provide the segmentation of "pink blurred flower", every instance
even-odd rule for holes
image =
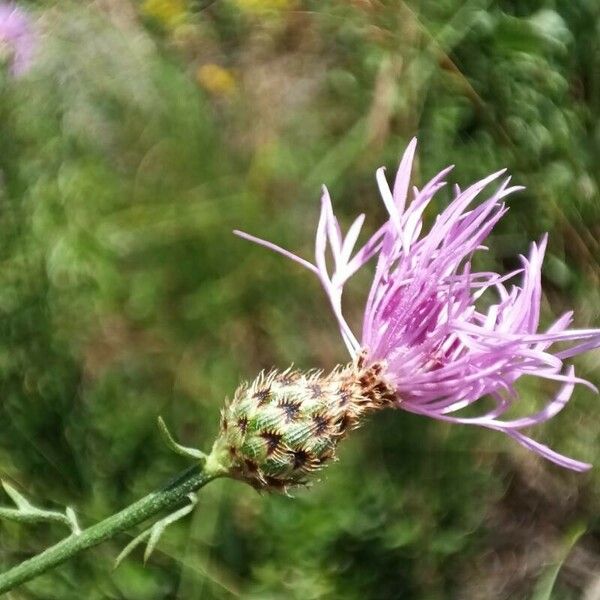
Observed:
[[[30,20],[24,11],[12,3],[0,3],[0,56],[7,60],[11,73],[16,76],[25,73],[31,65],[35,44],[34,36]]]
[[[323,192],[321,213],[317,230],[314,264],[276,245],[239,231],[235,233],[296,261],[317,275],[326,291],[344,341],[352,357],[366,351],[367,362],[383,361],[386,365],[385,379],[395,387],[399,408],[449,422],[477,425],[506,433],[527,448],[564,467],[583,472],[592,466],[566,457],[529,438],[520,430],[549,420],[565,406],[578,382],[596,391],[592,384],[575,376],[573,367],[563,361],[600,345],[600,329],[568,329],[573,313],[564,314],[544,332],[538,332],[541,298],[541,270],[547,238],[532,244],[528,257],[521,256],[521,268],[504,276],[494,272],[473,272],[471,258],[507,210],[503,198],[523,188],[511,185],[508,177],[482,202],[474,203],[488,185],[500,179],[504,170],[493,174],[463,190],[456,188],[452,202],[438,215],[428,232],[422,235],[424,212],[452,167],[443,170],[421,189],[413,188],[412,201],[407,203],[410,175],[417,142],[413,139],[405,152],[391,191],[382,169],[377,170],[377,183],[390,218],[357,252],[353,252],[365,217],[360,214],[343,237],[326,188]],[[360,343],[343,316],[341,302],[344,285],[366,262],[377,256],[376,270],[365,309]],[[503,420],[502,415],[520,399],[513,385],[524,374],[556,381],[562,387],[542,410],[523,418]],[[478,402],[487,395],[495,402],[493,408],[479,416],[461,417],[455,413]],[[480,300],[485,292],[494,292],[495,301],[484,309]],[[569,342],[569,349],[550,351],[556,342]],[[333,261],[332,269],[327,265],[327,249]],[[518,277],[518,283],[507,284]]]

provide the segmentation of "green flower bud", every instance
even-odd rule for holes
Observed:
[[[243,384],[236,391],[233,399],[223,408],[219,436],[214,445],[212,455],[228,472],[230,476],[244,480],[259,489],[282,489],[306,483],[310,474],[318,470],[334,458],[338,442],[352,429],[358,426],[361,418],[367,411],[386,406],[397,400],[392,388],[383,379],[383,364],[372,364],[365,368],[360,358],[356,363],[337,368],[327,375],[315,371],[304,373],[291,368],[283,372],[275,371],[260,374],[251,384]]]

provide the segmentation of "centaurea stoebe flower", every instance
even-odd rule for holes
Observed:
[[[176,443],[161,418],[158,425],[170,449],[197,463],[167,485],[98,523],[81,531],[71,507],[63,513],[36,508],[11,486],[3,485],[16,507],[0,507],[0,517],[28,523],[34,521],[60,522],[71,527],[71,536],[0,575],[0,594],[56,566],[77,553],[170,509],[174,510],[135,537],[117,558],[117,563],[147,539],[145,558],[151,554],[166,527],[190,513],[197,501],[195,492],[215,478],[226,476],[240,479],[260,489],[281,490],[307,482],[309,476],[334,458],[338,442],[371,411],[393,406],[446,421],[473,424],[504,432],[528,448],[563,467],[581,471],[591,466],[560,455],[526,436],[522,429],[548,420],[564,407],[577,383],[592,385],[576,376],[564,360],[600,345],[600,329],[570,330],[571,312],[561,317],[543,333],[538,333],[541,297],[541,267],[547,239],[532,245],[519,270],[503,276],[493,272],[473,272],[472,257],[506,210],[503,198],[519,189],[505,180],[483,202],[474,202],[486,187],[502,175],[502,170],[455,194],[449,206],[438,215],[426,234],[422,234],[424,212],[450,169],[443,170],[420,190],[415,187],[407,203],[411,167],[416,144],[413,139],[405,153],[391,191],[380,168],[376,177],[390,219],[355,253],[354,249],[365,217],[359,215],[344,238],[325,189],[316,237],[316,256],[313,264],[275,245],[242,233],[238,234],[283,254],[315,273],[325,288],[352,361],[325,374],[318,370],[305,373],[292,369],[262,373],[252,383],[241,385],[222,411],[219,434],[210,454]],[[373,257],[377,257],[373,281],[366,305],[360,343],[342,315],[342,292],[346,281]],[[542,411],[520,419],[501,418],[519,400],[514,385],[524,374],[557,381],[561,389]],[[479,403],[484,395],[496,402],[494,408],[477,417],[457,416],[457,411]],[[556,342],[564,342],[570,348],[549,352]],[[486,292],[496,295],[493,304],[482,297]],[[508,287],[506,281],[519,277],[519,283]]]
[[[503,198],[523,188],[511,186],[508,176],[483,201],[475,202],[489,185],[499,180],[505,171],[495,173],[461,191],[457,186],[451,204],[436,217],[427,234],[423,234],[423,213],[438,190],[445,185],[444,178],[452,168],[444,169],[421,189],[414,187],[408,203],[410,175],[417,140],[412,140],[403,157],[391,190],[381,168],[375,176],[390,219],[355,253],[354,249],[365,217],[360,214],[343,237],[328,194],[324,187],[317,233],[314,264],[276,245],[242,232],[236,234],[280,253],[307,268],[319,278],[330,301],[344,341],[354,362],[337,372],[353,390],[355,402],[370,409],[393,405],[415,413],[451,422],[477,425],[502,432],[556,464],[581,472],[591,465],[565,457],[526,436],[521,430],[551,419],[566,405],[577,382],[596,390],[592,384],[575,376],[573,367],[563,361],[600,345],[600,329],[568,329],[573,313],[564,314],[544,332],[538,332],[541,298],[541,269],[547,238],[532,244],[528,257],[521,256],[521,268],[504,276],[494,272],[473,272],[472,257],[507,210]],[[373,282],[366,302],[361,341],[354,334],[342,314],[342,293],[347,280],[372,258],[377,257]],[[504,413],[519,400],[514,384],[524,374],[557,381],[561,388],[541,411],[522,418],[502,420]],[[493,400],[494,406],[479,416],[460,416],[455,413],[480,401],[485,395]],[[342,385],[335,383],[319,409],[323,415],[335,407]],[[480,299],[485,292],[495,293],[495,301],[484,309]],[[570,348],[552,352],[551,347],[558,342],[569,342]],[[379,389],[378,399],[368,400],[369,390]],[[278,450],[293,453],[297,450],[284,443]],[[233,400],[234,411],[244,412],[239,401]],[[334,410],[329,416],[332,423],[340,421]],[[244,445],[231,444],[232,453]],[[327,257],[328,250],[333,264],[330,270]],[[300,392],[299,403],[308,395]],[[249,457],[242,451],[241,462]],[[518,277],[518,283],[506,284]]]
[[[26,72],[31,63],[35,44],[31,23],[24,11],[12,3],[0,3],[0,58],[8,64],[12,75],[18,76]]]

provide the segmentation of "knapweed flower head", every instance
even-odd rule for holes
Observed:
[[[355,404],[368,408],[393,406],[448,422],[476,425],[503,432],[527,448],[561,466],[581,472],[591,465],[563,456],[527,436],[523,430],[551,419],[567,404],[577,383],[595,390],[592,384],[576,376],[573,367],[564,361],[600,345],[600,329],[569,329],[573,313],[563,315],[544,331],[539,331],[541,296],[541,270],[547,238],[531,245],[528,256],[521,256],[521,268],[504,275],[489,271],[474,271],[472,260],[475,253],[484,249],[483,242],[507,210],[503,199],[519,190],[501,170],[462,190],[456,186],[452,200],[424,233],[423,214],[438,191],[446,185],[444,179],[452,167],[443,170],[420,189],[409,186],[416,141],[412,140],[405,152],[391,190],[382,167],[375,175],[389,218],[359,250],[355,249],[365,216],[361,214],[343,236],[328,193],[324,187],[316,236],[314,264],[272,243],[241,232],[236,234],[281,253],[316,274],[324,288],[353,363],[341,370],[343,382],[332,386],[316,413],[327,417],[330,428],[339,432],[340,414],[334,410],[343,391],[351,388]],[[376,259],[374,277],[366,303],[360,341],[346,321],[342,309],[342,294],[347,280],[372,259]],[[520,418],[502,418],[520,400],[514,384],[525,375],[556,381],[558,391],[539,412]],[[285,473],[293,473],[295,448],[279,439],[272,452],[289,455]],[[274,410],[271,425],[258,424],[259,435],[281,429],[286,419]],[[460,410],[483,407],[479,416],[462,416]],[[272,375],[265,389],[279,389],[278,374]],[[257,462],[264,461],[270,446],[261,445]],[[294,399],[300,405],[308,393],[303,389]],[[243,409],[229,420],[244,419]],[[285,397],[275,394],[274,407]],[[240,465],[249,455],[243,451]],[[239,401],[233,401],[235,411],[240,407]],[[368,392],[377,388],[377,398]],[[314,433],[315,423],[306,425]],[[233,453],[241,446],[232,444]],[[335,444],[327,446],[330,455]]]
[[[8,64],[11,74],[17,76],[26,72],[31,65],[35,44],[35,39],[30,19],[23,10],[12,3],[0,3],[0,59]]]

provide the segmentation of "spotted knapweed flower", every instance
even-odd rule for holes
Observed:
[[[502,177],[504,170],[493,174],[463,190],[456,187],[453,200],[434,220],[428,232],[423,234],[423,214],[436,193],[446,184],[443,180],[452,167],[443,170],[421,189],[413,188],[409,203],[409,181],[417,140],[412,140],[403,157],[391,191],[382,169],[378,169],[376,178],[389,218],[358,251],[354,251],[365,216],[360,214],[344,237],[324,187],[315,247],[314,264],[276,245],[239,231],[237,235],[283,254],[316,274],[324,288],[353,362],[324,376],[320,373],[303,374],[292,370],[262,374],[254,383],[242,386],[224,411],[217,447],[234,474],[260,487],[284,487],[304,481],[307,474],[332,458],[338,441],[367,411],[390,406],[450,422],[477,425],[506,433],[527,448],[564,467],[583,472],[591,466],[563,456],[525,435],[522,430],[550,419],[564,407],[578,382],[596,390],[590,383],[575,376],[573,366],[565,365],[564,360],[600,345],[600,329],[568,329],[573,313],[566,313],[543,332],[538,332],[541,298],[541,270],[547,236],[532,244],[528,257],[521,256],[521,268],[505,275],[473,271],[472,258],[507,209],[502,199],[521,189],[506,178],[482,201],[477,201],[485,189]],[[364,313],[361,341],[352,331],[342,313],[342,294],[346,281],[375,256],[375,272]],[[502,419],[507,410],[520,401],[514,383],[524,375],[553,380],[561,387],[543,410],[522,418]],[[473,405],[489,407],[479,416],[461,416],[459,411]],[[569,347],[550,352],[556,342],[566,342]],[[493,406],[480,402],[483,397],[491,398]]]
[[[31,65],[35,46],[35,38],[30,20],[24,11],[12,3],[0,3],[0,60],[7,63],[12,75],[17,76],[25,73]]]

